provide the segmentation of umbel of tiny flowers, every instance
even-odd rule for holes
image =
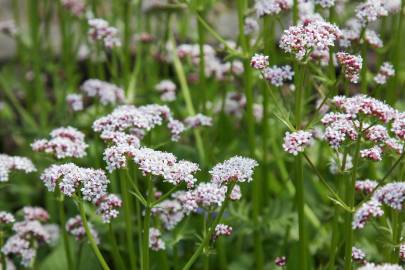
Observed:
[[[176,98],[176,85],[170,80],[162,80],[155,86],[155,90],[159,93],[160,93],[160,99],[163,101],[167,102],[171,102],[175,100]]]
[[[240,199],[240,189],[233,190],[237,183],[249,182],[253,180],[253,176],[254,168],[259,165],[255,160],[248,158],[239,156],[235,156],[227,160],[214,166],[209,172],[212,175],[210,183],[201,184],[196,188],[194,192],[188,193],[187,199],[188,205],[194,206],[199,204],[218,204],[220,207],[215,219],[211,224],[201,244],[183,268],[185,270],[189,270],[202,252],[209,244],[210,240],[214,237],[215,229],[221,220],[223,214],[230,199]],[[218,230],[225,228],[221,225]],[[225,191],[225,196],[223,196],[223,191]],[[227,232],[229,232],[229,228],[227,228]]]
[[[274,261],[274,263],[277,264],[275,265],[279,267],[283,267],[285,266],[287,262],[287,258],[284,256],[279,256],[281,257],[276,257]]]
[[[401,266],[397,264],[388,264],[388,263],[377,265],[373,263],[367,263],[367,264],[357,269],[358,270],[403,270],[402,266]]]
[[[109,105],[107,104],[113,105],[125,102],[125,94],[123,89],[114,84],[109,83],[98,79],[88,79],[80,86],[80,90],[84,93],[84,95],[90,98],[98,98],[102,105]]]
[[[34,141],[31,145],[33,151],[40,152],[44,152],[49,154],[53,154],[57,159],[61,159],[70,157],[73,158],[80,158],[86,156],[86,148],[89,146],[84,142],[85,135],[79,131],[75,128],[69,126],[55,129],[50,133],[51,139],[41,139]]]
[[[121,47],[121,42],[119,38],[118,37],[118,29],[109,25],[109,24],[106,20],[98,18],[94,18],[96,19],[89,19],[88,21],[89,29],[88,34],[90,38],[94,41],[100,41],[107,48],[111,49],[117,47]]]
[[[366,255],[364,251],[356,247],[352,247],[352,258],[354,262],[361,264],[365,264],[367,262],[366,259]]]
[[[386,84],[387,80],[391,77],[395,75],[395,70],[392,64],[388,62],[384,62],[380,68],[377,75],[374,77],[374,81],[378,84],[382,85]]]
[[[290,26],[290,28],[284,31],[280,39],[280,48],[286,52],[294,55],[297,60],[302,61],[308,57],[310,53],[316,50],[322,51],[334,46],[334,42],[342,35],[340,30],[337,26],[322,20],[316,20],[301,24],[294,26]]]
[[[9,214],[7,215],[10,223],[14,223],[12,229],[14,233],[13,235],[9,237],[3,247],[1,247],[1,252],[5,255],[10,257],[13,256],[20,258],[21,265],[28,268],[33,266],[39,245],[50,244],[53,236],[49,230],[50,227],[43,224],[48,221],[49,217],[48,213],[44,209],[37,207],[24,207],[22,211],[23,213],[23,220],[15,222],[14,217],[11,221]]]
[[[290,10],[294,2],[291,0],[256,0],[255,3],[254,7],[256,12],[257,17],[262,17],[268,15],[276,15],[284,11]]]
[[[83,223],[82,219],[79,214],[76,216],[68,219],[65,226],[67,231],[70,235],[74,236],[76,240],[81,241],[86,238],[86,231],[83,225]],[[100,242],[99,238],[98,233],[90,222],[88,222],[88,225],[90,229],[92,236],[97,244]]]
[[[294,133],[287,132],[284,138],[283,149],[287,152],[296,156],[299,152],[303,152],[307,146],[311,145],[313,136],[313,133],[301,130],[300,131],[292,132]]]
[[[352,55],[345,52],[338,52],[336,55],[339,64],[343,66],[344,70],[345,77],[351,82],[354,83],[358,83],[360,71],[362,68],[362,64],[363,60],[361,56]]]
[[[37,170],[31,160],[25,157],[14,156],[10,156],[5,154],[0,154],[0,182],[7,182],[9,179],[9,175],[11,171],[16,171],[14,170],[23,171],[26,173],[31,173],[36,171]]]

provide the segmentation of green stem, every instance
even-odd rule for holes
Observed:
[[[109,235],[112,248],[113,259],[114,261],[115,267],[116,269],[125,270],[126,268],[124,264],[123,260],[119,251],[118,245],[116,239],[112,226],[111,222],[109,225]]]
[[[133,228],[132,219],[131,221],[132,213],[132,201],[129,195],[129,181],[131,181],[131,177],[126,177],[126,172],[121,171],[120,174],[121,190],[123,202],[124,211],[125,227],[126,239],[128,251],[130,262],[131,269],[136,269],[136,254],[134,246]]]
[[[297,0],[293,0],[293,25],[297,25],[299,17],[299,1]]]
[[[86,235],[90,243],[91,247],[99,262],[101,266],[104,270],[110,270],[110,269],[99,249],[95,240],[90,230],[87,220],[83,202],[79,198],[77,201],[83,225],[85,229]]]
[[[205,63],[204,44],[205,46],[205,32],[204,27],[201,22],[200,20],[197,20],[198,33],[198,37],[199,53],[200,54],[199,61],[199,83],[201,95],[201,107],[203,112],[207,111],[206,110],[206,91],[207,93],[206,84]],[[204,12],[202,11],[198,13],[201,18],[204,18]]]
[[[360,40],[362,41],[361,48],[361,56],[363,60],[361,72],[360,70],[360,77],[361,89],[362,93],[366,94],[367,92],[367,43],[365,39],[365,29],[363,29],[362,32],[361,38]]]
[[[299,239],[299,259],[300,265],[302,270],[306,270],[308,266],[307,257],[307,240],[305,218],[305,213],[304,208],[305,206],[304,189],[303,162],[303,156],[304,155],[300,154],[295,157],[295,197],[298,213]],[[302,67],[297,61],[294,66],[296,76],[295,77],[295,84],[296,88],[295,93],[295,115],[296,129],[299,130],[301,126],[302,117],[303,109],[303,87],[304,75],[305,71],[303,65]]]
[[[143,239],[142,248],[142,270],[149,270],[150,265],[149,256],[149,231],[150,227],[151,211],[151,200],[153,196],[153,187],[152,178],[150,175],[147,179],[147,205],[145,209],[145,212],[143,228],[143,236],[142,241]]]
[[[398,263],[399,255],[398,257],[399,251],[399,249],[398,249],[400,242],[400,229],[401,231],[400,213],[394,209],[393,208],[392,215],[392,241],[394,245],[394,248],[391,254],[390,261],[390,262],[394,263]]]
[[[395,45],[393,59],[393,63],[395,71],[395,76],[393,82],[393,87],[390,87],[389,96],[388,95],[388,100],[391,104],[395,103],[395,101],[397,93],[397,89],[399,88],[400,82],[400,70],[401,52],[403,48],[401,38],[403,33],[402,33],[404,12],[405,0],[401,0],[401,7],[399,12],[398,13],[399,18],[398,23],[398,27],[396,32]]]
[[[354,205],[355,195],[355,185],[359,163],[360,155],[361,136],[362,126],[362,121],[360,124],[360,129],[359,135],[356,142],[354,157],[353,166],[351,177],[346,188],[346,202],[347,206],[353,209]],[[344,233],[345,237],[345,245],[344,266],[344,270],[352,270],[352,256],[353,234],[352,226],[353,212],[348,210],[345,215]]]
[[[191,116],[195,115],[195,110],[193,105],[191,96],[190,92],[185,75],[183,67],[177,55],[176,48],[176,44],[174,39],[173,26],[171,29],[169,37],[169,41],[172,47],[173,51],[172,53],[173,57],[173,61],[175,69],[181,88],[182,93],[186,104],[186,108],[189,115]],[[206,157],[202,139],[199,129],[193,129],[195,139],[200,160],[203,166],[205,165]],[[169,24],[171,21],[169,18]]]
[[[212,237],[216,227],[220,221],[227,206],[229,202],[229,196],[231,193],[236,183],[234,182],[229,185],[226,193],[225,200],[220,209],[215,219],[212,223],[209,229],[202,242],[183,268],[183,270],[188,270],[190,269],[201,254],[206,246],[207,246],[209,242]]]
[[[65,215],[64,202],[63,194],[61,192],[60,197],[57,201],[58,201],[59,209],[59,220],[62,232],[63,238],[64,249],[67,262],[67,268],[70,270],[74,269],[73,268],[73,264],[69,242],[69,238],[66,229],[65,225],[66,219]]]
[[[6,270],[7,268],[6,256],[5,255],[3,252],[0,252],[1,262],[2,270]],[[3,247],[4,243],[4,233],[1,229],[0,231],[0,247]]]

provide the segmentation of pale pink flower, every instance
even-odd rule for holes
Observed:
[[[222,224],[217,224],[215,228],[214,235],[213,233],[213,238],[216,239],[221,236],[230,236],[232,233],[232,227],[228,225]]]
[[[67,220],[66,225],[66,231],[73,236],[79,241],[84,239],[86,236],[86,232],[81,218],[78,214],[77,216],[71,218]],[[96,243],[100,243],[99,237],[97,232],[94,228],[91,222],[87,222],[88,226],[89,226],[90,232],[94,239],[95,239]]]
[[[283,147],[284,151],[294,155],[298,155],[299,152],[302,152],[306,149],[304,148],[310,146],[312,143],[312,139],[313,137],[311,132],[301,130],[292,133],[288,132],[286,132],[284,139]]]
[[[372,199],[372,200],[362,204],[360,208],[354,213],[352,224],[353,229],[360,229],[364,227],[367,221],[373,217],[380,217],[384,214],[381,203],[376,200]]]
[[[0,182],[4,182],[8,181],[10,172],[16,170],[18,170],[22,171],[26,173],[31,173],[36,171],[37,170],[31,160],[25,157],[13,156],[9,156],[5,154],[0,154]]]
[[[249,182],[253,180],[254,168],[259,165],[255,160],[248,158],[239,156],[235,156],[227,160],[214,166],[209,172],[212,177],[212,182],[220,185],[225,184],[229,182],[235,181],[240,182]]]
[[[43,152],[55,155],[59,159],[70,157],[79,158],[86,156],[86,148],[89,146],[84,142],[85,135],[79,131],[75,128],[69,126],[55,129],[50,133],[50,139],[41,139],[34,141],[31,145],[33,151],[39,152]]]
[[[251,59],[250,64],[254,69],[261,70],[265,68],[269,65],[269,56],[267,56],[260,54],[255,54]]]
[[[161,238],[161,232],[156,228],[152,228],[154,227],[150,228],[149,229],[149,248],[155,251],[164,250],[165,250],[165,244]]]
[[[114,219],[118,217],[119,213],[118,209],[122,207],[122,201],[117,195],[113,194],[108,194],[110,195],[105,195],[99,199],[96,203],[97,207],[97,211],[96,213],[101,216],[104,223],[110,223],[112,218],[113,219]]]
[[[358,83],[360,70],[361,70],[362,66],[363,58],[362,60],[361,56],[351,55],[347,53],[343,52],[338,52],[336,55],[338,61],[340,65],[344,66],[345,77],[353,83]]]

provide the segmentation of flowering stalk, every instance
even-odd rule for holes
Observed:
[[[67,269],[72,270],[73,268],[73,264],[71,252],[68,235],[66,229],[65,222],[66,224],[66,219],[64,205],[64,197],[62,193],[60,193],[57,199],[59,207],[59,221],[61,225],[62,232],[63,238],[64,249],[67,262]]]
[[[362,127],[362,122],[360,122],[359,133],[356,143],[353,163],[353,167],[351,175],[351,179],[349,179],[348,184],[346,188],[346,203],[348,207],[352,209],[354,208],[355,190],[355,186],[360,157],[360,151]],[[352,256],[353,236],[352,223],[353,215],[353,211],[348,211],[345,215],[344,231],[345,239],[344,267],[345,270],[352,270]]]
[[[110,270],[110,269],[99,249],[95,240],[90,230],[87,220],[83,201],[80,200],[82,199],[76,199],[76,203],[77,203],[82,221],[86,234],[86,235],[95,254],[101,266],[104,270]]]
[[[177,52],[173,51],[173,60],[176,73],[179,80],[183,96],[184,97],[188,113],[190,116],[195,115],[195,110],[192,101],[190,92],[185,75],[183,67],[177,55]],[[197,146],[197,149],[201,163],[204,165],[205,163],[206,157],[203,144],[202,138],[199,129],[194,129],[193,131]],[[174,38],[173,27],[169,34],[169,42],[172,46],[172,49],[175,50],[176,44]],[[169,24],[171,21],[169,18]]]
[[[203,112],[207,111],[206,110],[206,90],[207,92],[206,85],[205,63],[204,44],[205,46],[205,32],[204,27],[201,22],[201,21],[197,19],[198,37],[199,55],[200,53],[199,62],[199,82],[200,90],[202,95],[201,106]],[[204,11],[197,12],[201,18],[204,18]]]
[[[4,253],[2,252],[0,252],[0,262],[3,270],[6,270],[7,268],[6,257]],[[4,243],[4,233],[1,229],[0,231],[0,247],[3,247]]]
[[[153,196],[153,186],[152,177],[148,175],[147,182],[147,203],[145,208],[144,221],[143,227],[142,248],[142,269],[145,270],[149,270],[150,265],[149,258],[149,231],[151,215],[151,200]]]
[[[229,197],[236,183],[237,182],[232,182],[228,187],[225,197],[225,199],[215,219],[212,223],[207,232],[203,240],[196,251],[194,253],[183,268],[183,270],[188,270],[190,269],[201,254],[203,252],[204,248],[208,246],[210,240],[211,240],[216,227],[220,221],[227,206],[229,201]]]
[[[133,228],[131,219],[132,215],[132,203],[131,198],[129,195],[129,182],[131,182],[131,178],[127,169],[125,173],[121,172],[120,173],[121,190],[122,194],[124,210],[125,227],[128,252],[130,261],[131,269],[136,269],[136,258],[135,254],[136,254],[134,246]]]
[[[244,17],[247,7],[248,1],[244,0],[238,0],[237,3],[238,23],[239,29],[239,39],[242,49],[243,55],[248,58],[243,59],[244,72],[243,77],[246,99],[246,115],[248,139],[250,154],[253,158],[256,155],[255,151],[256,147],[255,142],[255,123],[253,111],[253,81],[252,70],[250,67],[250,62],[249,58],[250,54],[249,41],[244,31]],[[256,269],[263,269],[264,262],[263,257],[262,242],[260,233],[256,229],[254,233],[255,243],[255,255]],[[260,202],[257,191],[261,189],[259,185],[260,181],[254,181],[252,190],[253,194],[253,220],[257,228],[259,224]]]
[[[115,264],[116,269],[124,270],[126,269],[119,251],[117,242],[113,230],[111,222],[109,225],[109,233],[110,239],[112,246],[112,251],[113,257]]]
[[[362,93],[367,93],[367,43],[365,39],[366,28],[363,28],[361,34],[360,40],[362,41],[361,48],[361,56],[363,60],[361,72],[360,71],[361,89]]]
[[[394,245],[393,251],[392,252],[390,256],[390,261],[393,263],[398,263],[399,257],[398,258],[399,250],[400,240],[402,228],[401,224],[401,219],[400,212],[393,208],[392,213],[392,241]]]
[[[402,47],[401,40],[403,25],[403,23],[405,0],[401,0],[401,4],[399,12],[398,27],[396,32],[395,49],[394,47],[393,63],[395,71],[395,76],[393,82],[393,86],[394,87],[390,88],[388,99],[388,100],[391,104],[395,102],[396,94],[396,92],[398,88],[400,80],[399,78],[399,74],[401,57],[401,53]]]
[[[302,270],[307,270],[307,238],[305,224],[305,215],[304,208],[305,204],[304,193],[304,186],[303,165],[302,154],[298,154],[295,158],[295,186],[296,192],[295,196],[298,212],[299,240],[299,260]],[[303,83],[305,71],[304,67],[297,62],[295,64],[295,72],[296,76],[294,78],[296,88],[295,93],[295,117],[296,129],[299,130],[301,125],[302,116],[303,98]]]

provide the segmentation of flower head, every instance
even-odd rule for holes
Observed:
[[[351,55],[347,53],[343,52],[338,52],[336,55],[338,61],[340,65],[344,66],[345,77],[353,83],[358,83],[360,70],[361,70],[362,66],[363,59],[359,56]]]
[[[358,248],[353,246],[352,249],[352,257],[353,261],[354,261],[361,264],[365,264],[366,260],[366,255],[364,251]]]
[[[217,226],[215,228],[214,235],[213,233],[213,238],[216,239],[221,236],[230,236],[232,233],[232,227],[228,225],[224,224],[217,224]]]
[[[13,215],[9,213],[4,211],[0,211],[0,225],[6,224],[10,224],[15,222],[15,219]]]
[[[373,217],[379,217],[383,215],[384,213],[381,206],[381,203],[376,200],[370,200],[362,205],[355,213],[353,218],[352,225],[353,229],[356,229],[363,228],[368,220]]]
[[[99,98],[101,105],[114,105],[118,103],[123,103],[125,99],[125,95],[123,89],[113,84],[96,79],[87,79],[80,87],[81,91],[88,97],[95,98]]]
[[[42,139],[34,141],[31,145],[33,150],[39,152],[43,152],[53,154],[59,159],[70,157],[79,158],[86,156],[86,151],[85,151],[88,146],[84,140],[84,134],[75,128],[69,126],[55,129],[50,133],[51,139]]]
[[[254,69],[261,70],[265,68],[269,65],[269,57],[261,54],[255,54],[251,59],[250,64]]]
[[[175,100],[176,98],[176,85],[170,80],[162,80],[155,86],[155,90],[161,94],[160,98],[161,98],[162,101],[165,101],[170,102]]]
[[[165,250],[165,244],[161,238],[161,233],[158,229],[154,228],[149,228],[149,248],[155,251],[164,250]]]
[[[259,164],[255,160],[248,158],[239,156],[235,156],[227,160],[214,166],[209,172],[212,177],[212,182],[219,185],[225,184],[229,182],[235,181],[240,182],[245,182],[245,181],[249,182],[253,180],[253,169]]]
[[[101,216],[104,223],[110,223],[112,219],[117,217],[119,213],[117,209],[121,208],[122,204],[122,201],[117,195],[113,194],[108,194],[110,195],[105,195],[99,199],[96,203],[98,207],[96,213]]]
[[[23,171],[26,173],[36,172],[36,168],[30,159],[24,157],[14,156],[9,156],[5,154],[0,154],[0,182],[4,182],[8,181],[9,175],[11,171],[15,170],[19,170]]]
[[[296,155],[300,152],[304,151],[305,147],[311,145],[313,136],[311,132],[301,130],[292,133],[288,132],[286,132],[286,134],[284,138],[283,149],[287,152],[291,154]]]
[[[86,232],[81,218],[78,214],[77,216],[71,218],[67,220],[66,225],[66,231],[73,236],[79,241],[85,238],[86,236]],[[93,226],[89,221],[88,223],[89,228],[91,234],[97,243],[100,243],[99,239],[97,231],[96,231]]]
[[[105,47],[110,49],[115,47],[119,47],[121,46],[121,42],[119,38],[118,37],[118,29],[109,25],[109,24],[106,20],[98,18],[93,18],[95,19],[89,19],[88,21],[89,29],[88,34],[91,39],[95,41],[102,41]]]

